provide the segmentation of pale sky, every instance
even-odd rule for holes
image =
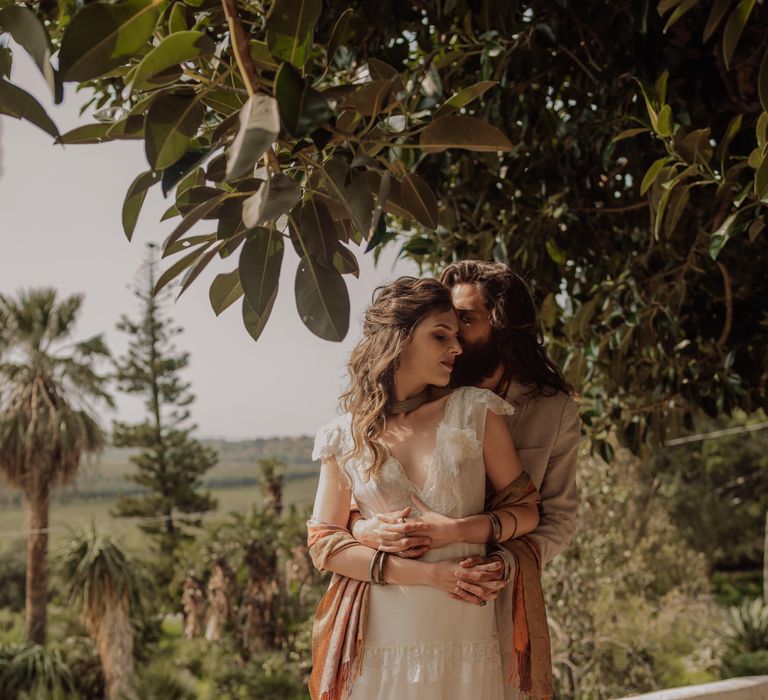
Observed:
[[[102,332],[115,355],[125,350],[126,337],[114,328],[120,313],[136,314],[136,302],[129,287],[144,255],[146,241],[161,242],[179,219],[159,224],[160,215],[174,200],[164,200],[157,186],[146,199],[132,243],[127,242],[121,227],[121,208],[125,193],[134,176],[147,168],[142,141],[125,141],[94,145],[54,146],[50,136],[31,124],[0,115],[0,293],[11,294],[24,287],[53,286],[63,295],[80,291],[86,295],[75,337],[82,338]],[[293,286],[298,259],[290,245],[286,247],[279,294],[268,325],[257,343],[253,341],[242,326],[239,303],[235,303],[217,319],[210,306],[207,289],[216,274],[234,268],[235,259],[215,260],[169,311],[185,330],[176,344],[191,353],[191,366],[185,374],[198,398],[192,409],[202,437],[242,438],[310,434],[336,414],[337,397],[344,383],[346,358],[359,335],[361,315],[375,287],[401,274],[416,274],[415,265],[396,260],[397,247],[389,247],[374,268],[372,255],[358,255],[361,269],[360,281],[346,275],[353,310],[350,332],[342,344],[318,340],[302,324],[295,309]],[[13,81],[34,95],[46,108],[62,133],[93,119],[78,117],[78,108],[86,100],[68,83],[63,104],[56,107],[40,74],[21,48],[14,45]],[[143,415],[139,400],[117,394],[118,411],[103,414],[105,427],[115,418],[134,421]],[[211,222],[202,222],[193,231],[204,234]]]

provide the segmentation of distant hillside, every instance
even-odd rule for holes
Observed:
[[[251,440],[230,441],[226,440],[204,440],[203,442],[217,450],[222,462],[237,463],[252,463],[259,459],[269,457],[277,457],[291,466],[312,465],[311,456],[313,441],[310,437],[304,436],[300,437],[288,437],[258,438]]]
[[[252,440],[229,441],[221,439],[201,441],[217,450],[220,462],[206,474],[205,484],[209,488],[231,488],[257,484],[259,472],[258,459],[274,457],[286,463],[285,479],[289,481],[317,476],[318,469],[311,459],[313,439],[306,437],[257,438]],[[75,500],[112,499],[117,496],[137,493],[141,490],[128,478],[135,468],[129,459],[137,450],[109,446],[98,458],[82,461],[76,482],[57,493],[55,499],[64,502]],[[18,505],[18,493],[0,485],[0,505]]]

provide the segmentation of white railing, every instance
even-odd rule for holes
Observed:
[[[706,684],[661,690],[634,696],[630,696],[632,700],[768,700],[768,676],[754,676],[750,677],[735,678]]]

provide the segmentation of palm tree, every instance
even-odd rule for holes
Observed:
[[[108,537],[100,534],[92,527],[91,531],[78,533],[62,552],[60,568],[71,602],[80,605],[83,624],[96,645],[105,679],[107,700],[114,700],[132,691],[134,673],[132,612],[140,606],[142,594],[148,587],[147,579],[140,569],[128,559],[119,546]]]
[[[106,377],[97,373],[93,363],[109,354],[100,335],[84,341],[61,345],[70,339],[83,299],[81,295],[73,295],[59,301],[53,289],[21,291],[16,300],[0,294],[0,429],[0,472],[11,486],[21,491],[28,530],[26,576],[26,610],[27,638],[30,643],[45,644],[46,633],[48,518],[52,490],[73,480],[83,454],[96,452],[103,447],[106,439],[87,401],[95,399],[113,404],[105,389]]]

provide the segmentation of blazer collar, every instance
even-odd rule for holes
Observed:
[[[529,393],[532,387],[513,379],[510,382],[505,398],[508,402],[516,406],[521,406],[529,400],[527,394]]]

